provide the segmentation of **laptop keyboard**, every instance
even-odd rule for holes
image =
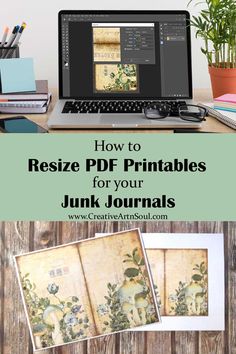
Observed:
[[[168,103],[171,107],[171,115],[178,115],[178,107],[181,105],[186,105],[186,101],[77,101],[66,101],[62,113],[72,113],[102,113],[143,113],[146,106],[152,104]]]

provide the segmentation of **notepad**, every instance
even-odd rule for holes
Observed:
[[[208,115],[213,117],[215,118],[224,124],[234,129],[236,129],[236,113],[234,112],[227,112],[224,114],[219,110],[214,108],[212,103],[207,103],[201,104],[203,103],[199,103],[197,104],[203,107],[208,111]]]
[[[214,101],[219,102],[226,102],[236,104],[236,94],[225,94],[223,95],[218,97],[214,99]]]
[[[214,100],[214,108],[221,111],[234,112],[236,112],[236,94],[225,94],[215,99]]]
[[[33,58],[18,58],[14,59],[0,59],[0,69],[1,89],[2,93],[13,93],[20,92],[35,91],[36,89],[34,70],[33,62]]]

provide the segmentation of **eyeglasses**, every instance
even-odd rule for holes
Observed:
[[[206,121],[205,117],[207,116],[207,110],[204,108],[200,106],[187,104],[188,105],[182,105],[173,110],[172,106],[170,104],[166,103],[154,103],[156,104],[151,104],[146,107],[145,107],[144,111],[146,119],[163,119],[169,116],[175,114],[173,115],[177,116],[183,120],[193,122],[197,122]]]

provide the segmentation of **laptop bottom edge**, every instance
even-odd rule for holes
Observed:
[[[200,128],[202,123],[198,122],[190,122],[182,120],[177,116],[175,117],[171,116],[161,120],[155,119],[147,119],[143,113],[62,113],[65,101],[66,100],[59,100],[56,104],[53,111],[50,116],[47,124],[50,129],[172,129],[183,128],[196,129]]]

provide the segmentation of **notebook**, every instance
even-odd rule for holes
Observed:
[[[51,94],[49,94],[49,96],[47,100],[22,101],[7,101],[5,102],[0,100],[0,113],[24,114],[42,114],[47,112],[51,99]]]
[[[218,110],[220,110],[232,112],[236,112],[236,94],[225,94],[221,96],[214,99],[214,108]]]
[[[16,100],[14,101],[21,100],[23,101],[28,100],[46,100],[49,98],[48,85],[48,81],[46,80],[37,80],[35,81],[36,87],[36,91],[31,91],[22,93],[14,93],[4,94],[0,93],[0,101],[3,100]]]
[[[236,94],[225,94],[223,95],[218,97],[214,99],[214,101],[219,102],[226,102],[236,104]]]
[[[215,118],[224,124],[234,129],[236,129],[236,113],[234,112],[227,111],[226,113],[222,113],[222,110],[214,109],[212,103],[202,104],[203,103],[199,103],[197,104],[207,109],[209,115]]]

